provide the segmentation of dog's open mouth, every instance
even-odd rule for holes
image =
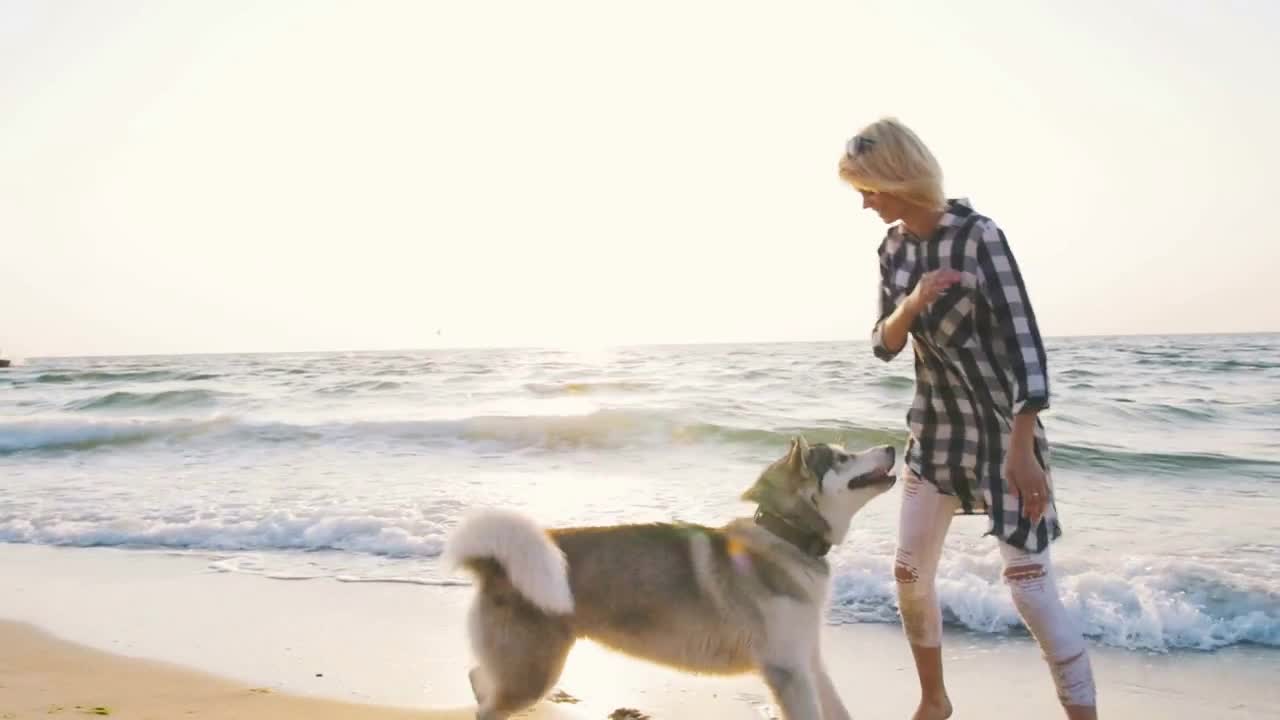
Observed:
[[[884,484],[892,485],[896,480],[890,469],[877,469],[870,472],[857,476],[849,481],[848,488],[851,490],[875,485]]]

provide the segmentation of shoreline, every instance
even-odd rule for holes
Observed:
[[[368,718],[447,720],[475,715],[466,675],[471,659],[464,628],[470,588],[339,582],[327,579],[288,581],[208,570],[205,559],[116,549],[0,545],[0,718],[50,717],[50,709],[109,707],[113,718]],[[1091,644],[1102,712],[1111,717],[1253,720],[1280,716],[1280,697],[1271,688],[1280,660],[1277,649],[1242,646],[1210,652],[1144,653]],[[719,677],[694,676],[629,658],[584,640],[575,647],[557,688],[576,700],[563,705],[543,700],[527,718],[604,718],[630,707],[652,718],[713,717],[729,720],[759,720],[774,711],[763,682],[753,676]],[[994,719],[1059,715],[1052,685],[1034,642],[1023,636],[994,637],[948,629],[943,647],[949,683],[959,717],[976,707]],[[853,716],[863,719],[909,717],[917,691],[908,648],[896,625],[823,626],[823,652],[838,691]]]

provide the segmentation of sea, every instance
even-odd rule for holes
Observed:
[[[251,574],[289,583],[322,577],[347,583],[414,583],[467,591],[468,580],[438,562],[448,533],[466,511],[481,507],[518,508],[548,525],[678,521],[716,525],[754,510],[738,497],[795,436],[861,447],[905,444],[905,415],[914,390],[910,354],[883,364],[864,341],[768,344],[60,358],[30,359],[0,371],[0,543],[115,549],[122,553],[186,555],[214,574]],[[1048,338],[1052,406],[1044,415],[1063,534],[1051,551],[1065,603],[1094,641],[1138,653],[1210,652],[1239,644],[1280,650],[1280,334]],[[833,624],[898,622],[892,570],[900,489],[896,487],[857,515],[849,538],[832,553],[834,580],[827,620]],[[952,525],[938,576],[947,625],[981,635],[1026,635],[1000,578],[999,554],[982,517],[960,517]]]

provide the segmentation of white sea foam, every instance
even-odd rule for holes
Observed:
[[[277,511],[258,517],[228,517],[148,520],[122,517],[49,515],[35,520],[0,517],[0,542],[169,549],[218,555],[209,565],[215,571],[253,573],[285,581],[330,577],[346,583],[389,582],[439,586],[468,584],[443,572],[431,561],[441,553],[446,530],[438,517],[408,512],[395,516]],[[1087,635],[1109,645],[1139,650],[1212,649],[1245,642],[1280,647],[1280,578],[1266,577],[1267,569],[1255,563],[1221,564],[1179,559],[1137,558],[1115,567],[1075,561],[1058,571],[1065,604]],[[1024,633],[994,557],[949,556],[942,566],[936,583],[947,623],[985,634]],[[829,619],[832,623],[898,621],[891,554],[882,550],[837,562]],[[334,551],[333,556],[317,562],[315,551]]]
[[[154,519],[104,515],[71,516],[60,513],[25,518],[0,516],[0,542],[13,542],[86,547],[131,547],[229,551],[250,550],[305,551],[332,550],[400,558],[438,556],[442,550],[444,534],[438,521],[413,512],[394,517],[334,513],[278,510],[261,514],[249,510],[239,515],[193,518],[188,516]]]
[[[1280,578],[1260,579],[1268,570],[1257,564],[1243,564],[1230,568],[1193,561],[1147,558],[1131,560],[1118,568],[1074,562],[1057,573],[1065,605],[1087,635],[1109,645],[1131,649],[1161,651],[1180,649],[1210,650],[1244,642],[1280,647]],[[953,558],[941,566],[936,584],[946,623],[981,633],[1025,633],[994,559],[971,561]],[[863,558],[839,568],[834,580],[830,622],[897,622],[898,615],[890,555]]]
[[[164,439],[179,440],[230,427],[234,422],[229,418],[217,416],[197,419],[177,419],[121,418],[104,420],[64,417],[23,418],[0,423],[0,454],[39,450],[84,450],[110,446],[130,445]]]

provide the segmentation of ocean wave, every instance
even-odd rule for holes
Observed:
[[[1057,573],[1064,603],[1088,636],[1108,645],[1133,650],[1164,652],[1175,650],[1210,650],[1243,643],[1280,647],[1280,589],[1252,578],[1249,569],[1229,569],[1195,561],[1160,558],[1133,559],[1117,568],[1059,569]],[[946,563],[939,571],[937,589],[945,624],[984,634],[1027,634],[1001,577],[997,560]],[[828,621],[836,624],[865,622],[899,623],[891,557],[862,558],[836,572]]]
[[[322,395],[352,395],[370,392],[385,392],[402,388],[404,384],[396,381],[382,380],[359,380],[318,388],[315,392]]]
[[[526,390],[533,394],[541,396],[555,396],[614,393],[619,394],[651,391],[662,387],[656,383],[633,381],[583,381],[581,382],[529,383],[524,386]]]
[[[481,415],[451,419],[345,421],[310,423],[270,422],[226,415],[190,419],[76,418],[62,415],[49,419],[19,419],[0,423],[0,455],[22,452],[66,452],[95,451],[153,443],[218,443],[313,446],[320,444],[392,446],[413,450],[471,447],[485,451],[548,451],[604,450],[705,444],[774,448],[784,446],[793,436],[802,435],[812,442],[838,442],[855,449],[885,444],[901,448],[907,437],[901,430],[855,425],[837,421],[764,427],[705,419],[678,409],[602,409],[582,415]],[[1072,443],[1051,443],[1051,462],[1058,467],[1128,476],[1180,475],[1225,472],[1253,477],[1280,478],[1280,460],[1215,453],[1137,451]]]
[[[432,373],[436,371],[436,363],[432,361],[421,361],[401,366],[386,367],[370,370],[368,374],[376,376],[407,376],[422,375]]]
[[[28,518],[0,516],[0,542],[79,547],[115,547],[212,551],[341,551],[397,558],[438,556],[444,547],[443,518],[408,511],[393,515],[350,515],[309,512],[274,511],[256,514],[246,509],[238,514],[208,518],[174,514],[169,517],[116,517],[101,515],[69,516],[63,513]]]
[[[636,445],[713,443],[729,443],[771,447],[786,443],[794,435],[803,435],[812,442],[842,442],[853,447],[902,443],[903,433],[880,429],[846,425],[757,428],[686,419],[677,411],[628,410],[608,409],[581,415],[538,416],[483,416],[457,421],[447,430],[468,441],[498,444],[509,447],[555,449],[578,448],[617,448]]]
[[[1241,371],[1266,370],[1280,369],[1280,363],[1259,360],[1219,359],[1188,357],[1176,354],[1161,354],[1141,357],[1134,361],[1137,365],[1154,365],[1184,369],[1194,369],[1212,373],[1229,373]]]
[[[1109,472],[1118,474],[1173,475],[1194,472],[1223,471],[1265,477],[1280,477],[1280,462],[1268,459],[1243,457],[1216,453],[1176,452],[1142,452],[1067,443],[1051,443],[1051,462],[1055,465],[1097,472]]]
[[[1109,422],[1144,422],[1149,424],[1160,423],[1176,424],[1180,427],[1186,422],[1210,422],[1223,420],[1222,411],[1230,409],[1225,403],[1215,402],[1206,402],[1195,405],[1189,403],[1182,405],[1154,402],[1144,402],[1127,398],[1113,398],[1109,409],[1112,416]]]
[[[138,382],[177,381],[202,381],[222,378],[223,374],[192,371],[152,370],[132,371],[51,371],[42,373],[18,384],[63,384],[86,383]]]
[[[231,418],[216,417],[207,419],[139,420],[98,421],[94,420],[25,420],[14,422],[0,423],[0,455],[22,452],[61,452],[82,451],[134,445],[159,440],[179,441],[230,428],[235,424]]]
[[[1081,368],[1068,368],[1059,372],[1055,373],[1055,377],[1070,378],[1085,378],[1098,377],[1100,373]]]
[[[345,422],[302,424],[251,421],[227,416],[195,420],[24,420],[0,424],[0,454],[28,451],[81,451],[140,444],[151,441],[175,441],[224,440],[230,435],[235,441],[276,444],[331,442],[339,443],[364,442],[405,444],[422,448],[475,444],[486,449],[531,450],[615,449],[638,446],[710,443],[728,443],[771,447],[785,445],[793,435],[802,435],[814,442],[842,442],[852,447],[902,443],[904,436],[900,432],[848,425],[757,428],[686,419],[680,411],[605,409],[582,415],[476,416],[459,419]]]
[[[221,400],[233,396],[229,393],[200,389],[183,389],[181,390],[169,390],[151,393],[124,391],[118,391],[99,396],[73,401],[64,406],[67,411],[91,411],[185,409],[213,407]]]

